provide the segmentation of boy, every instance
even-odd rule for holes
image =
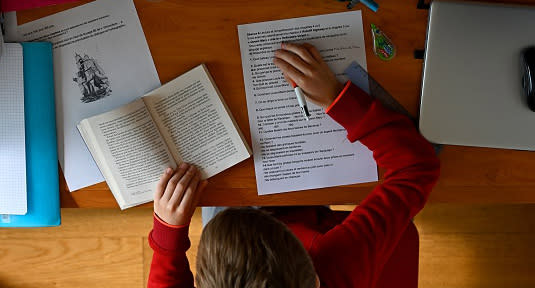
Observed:
[[[386,168],[384,179],[347,217],[323,207],[309,207],[278,209],[270,215],[264,212],[250,209],[230,209],[218,214],[204,229],[199,246],[197,261],[197,284],[199,288],[228,287],[301,287],[305,288],[326,287],[374,287],[382,270],[410,221],[423,207],[439,175],[439,162],[431,145],[421,137],[408,118],[385,108],[377,101],[349,82],[342,86],[325,63],[316,49],[308,44],[283,44],[281,49],[275,52],[274,64],[280,68],[287,81],[291,79],[304,90],[309,100],[326,109],[326,113],[346,129],[350,141],[360,141],[372,151],[379,166]],[[154,227],[148,239],[154,252],[148,287],[193,287],[194,283],[185,252],[189,248],[188,225],[199,198],[207,183],[199,181],[199,174],[195,167],[184,164],[173,174],[169,168],[162,177],[155,194],[154,211]]]

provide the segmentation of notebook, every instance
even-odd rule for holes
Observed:
[[[43,42],[35,42],[31,43],[22,43],[23,50],[24,80],[24,104],[26,147],[27,215],[5,215],[0,218],[0,227],[32,227],[55,226],[60,225],[59,179],[58,170],[58,160],[56,134],[54,84],[53,73],[52,44]]]
[[[24,215],[27,211],[26,182],[26,164],[24,122],[24,95],[23,72],[23,50],[21,44],[13,43],[4,43],[2,56],[0,58],[0,174],[0,214],[9,214]]]

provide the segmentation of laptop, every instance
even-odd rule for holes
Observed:
[[[436,1],[432,1],[429,18],[421,97],[419,128],[423,136],[432,143],[472,146],[529,150],[535,150],[535,113],[529,109],[522,84],[521,52],[524,48],[535,45],[535,7],[526,6],[467,2]]]

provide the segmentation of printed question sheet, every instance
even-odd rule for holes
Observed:
[[[355,59],[362,67],[366,67],[366,60],[361,11],[348,12],[283,20],[241,25],[238,28],[243,71],[252,141],[258,193],[260,195],[377,181],[377,166],[372,156],[372,152],[359,142],[351,143],[347,140],[345,129],[325,114],[322,108],[308,102],[311,115],[310,121],[306,121],[301,111],[292,87],[285,81],[281,72],[273,63],[274,51],[280,48],[281,42],[302,43],[306,42],[315,46],[342,83],[347,80],[343,72]]]

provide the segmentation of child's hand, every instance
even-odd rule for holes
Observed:
[[[337,79],[334,74],[323,60],[317,49],[309,43],[301,44],[282,43],[282,49],[275,51],[275,57],[273,61],[276,66],[280,68],[285,78],[290,83],[292,79],[306,94],[311,101],[324,108],[328,108],[342,90],[343,86]]]
[[[184,225],[189,224],[192,216],[199,201],[201,195],[207,184],[206,180],[200,181],[200,173],[195,166],[184,163],[182,163],[173,175],[173,169],[168,168],[164,173],[158,183],[154,197],[154,211],[159,218],[170,225]]]

